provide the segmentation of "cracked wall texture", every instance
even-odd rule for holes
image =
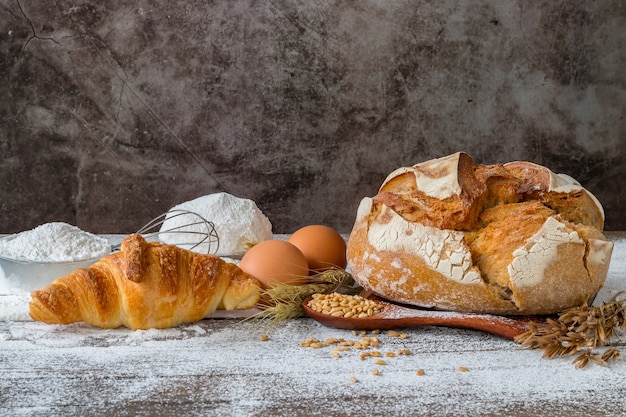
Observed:
[[[604,203],[608,230],[626,229],[624,202],[626,108],[626,4],[623,0],[587,1],[393,1],[374,0],[333,2],[289,1],[86,1],[0,0],[0,208],[0,234],[22,231],[50,221],[65,221],[96,233],[129,233],[174,205],[205,194],[222,191],[254,200],[272,221],[275,233],[288,233],[305,224],[323,223],[349,233],[361,197],[374,195],[387,174],[397,168],[464,149],[482,164],[527,159],[575,177]]]

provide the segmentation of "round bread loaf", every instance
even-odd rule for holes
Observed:
[[[396,170],[387,177],[376,196],[361,201],[347,247],[348,267],[356,281],[365,289],[388,300],[429,308],[498,314],[553,314],[593,299],[603,284],[608,270],[613,244],[603,235],[604,213],[599,201],[570,176],[554,173],[545,167],[528,162],[513,162],[501,165],[477,165],[466,152],[452,155]]]

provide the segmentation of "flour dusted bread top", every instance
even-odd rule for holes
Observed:
[[[356,281],[377,295],[394,301],[426,307],[499,314],[550,314],[585,302],[597,293],[606,278],[613,244],[602,235],[604,213],[597,199],[572,178],[528,162],[513,162],[502,165],[479,165],[466,153],[456,154],[396,170],[387,177],[376,196],[362,199],[348,244],[348,265]]]

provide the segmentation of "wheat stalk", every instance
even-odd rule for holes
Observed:
[[[301,303],[308,297],[318,293],[323,294],[328,294],[340,291],[346,293],[352,293],[360,291],[360,287],[356,286],[351,274],[343,269],[333,268],[316,274],[308,278],[308,284],[295,285],[278,282],[274,282],[270,283],[270,287],[262,292],[261,297],[262,302],[258,305],[261,311],[252,317],[252,319],[271,320],[271,325],[275,325],[286,320],[301,317],[305,314]]]
[[[621,291],[609,302],[597,307],[591,307],[586,303],[581,306],[568,309],[558,315],[556,319],[547,319],[545,323],[540,324],[533,322],[528,323],[529,330],[515,338],[516,342],[520,343],[522,347],[529,349],[542,349],[544,358],[553,358],[578,354],[572,363],[578,368],[584,367],[591,362],[603,365],[607,365],[609,361],[614,361],[620,358],[621,354],[616,347],[608,347],[601,355],[597,349],[608,345],[615,339],[619,339],[621,333],[626,332],[626,298]]]

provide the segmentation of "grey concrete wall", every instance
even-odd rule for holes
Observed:
[[[572,175],[597,195],[607,209],[607,229],[626,229],[624,190],[626,135],[626,3],[622,0],[576,1],[397,0],[339,1],[146,1],[53,1],[0,0],[0,233],[18,232],[48,221],[65,221],[94,232],[130,232],[177,203],[220,190],[254,200],[272,221],[276,233],[288,233],[307,223],[323,223],[348,233],[360,198],[374,194],[387,174],[397,168],[464,149],[482,164],[526,159]]]

